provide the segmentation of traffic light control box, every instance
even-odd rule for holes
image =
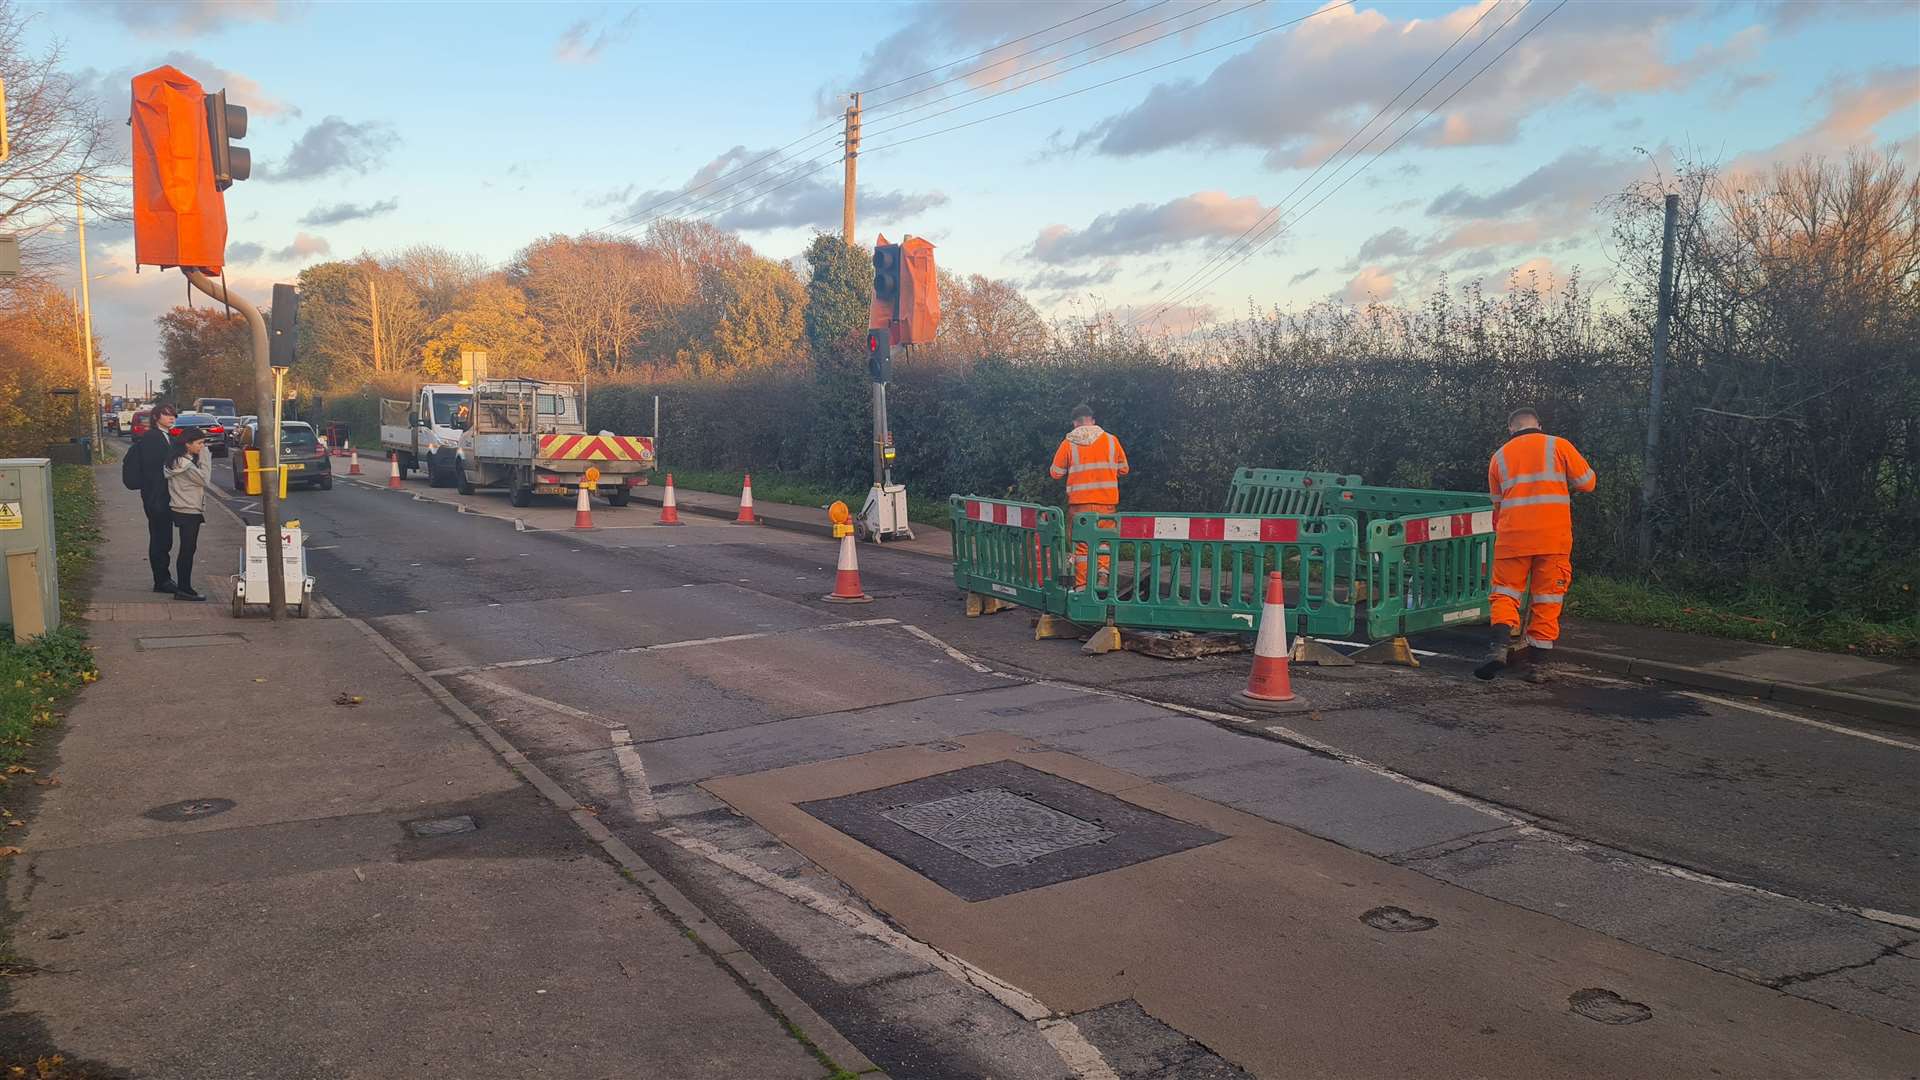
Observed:
[[[0,620],[12,625],[15,640],[21,641],[59,626],[59,596],[52,496],[52,464],[48,458],[0,459],[0,557],[5,561],[4,573],[0,573]]]

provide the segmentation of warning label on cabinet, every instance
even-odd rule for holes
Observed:
[[[22,503],[17,501],[0,501],[0,530],[21,530],[24,526],[22,512]]]

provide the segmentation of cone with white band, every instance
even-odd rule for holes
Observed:
[[[1231,695],[1230,701],[1243,709],[1275,713],[1303,712],[1312,708],[1306,700],[1294,694],[1290,686],[1289,653],[1287,642],[1283,574],[1272,571],[1268,577],[1256,641],[1254,661],[1246,689]]]
[[[672,474],[667,474],[661,512],[658,525],[684,525],[678,514],[674,483]]]
[[[588,487],[583,484],[577,489],[578,493],[576,504],[576,515],[573,527],[577,529],[593,529]]]
[[[758,524],[753,511],[753,501],[751,487],[751,477],[748,473],[744,478],[739,512],[734,524]]]
[[[397,452],[390,452],[390,475],[387,485],[388,489],[399,490],[403,488]]]
[[[351,450],[349,454],[350,467],[349,470],[349,475],[354,476],[362,475],[362,471],[357,452],[357,450]]]
[[[873,598],[863,591],[858,571],[855,541],[850,528],[841,538],[834,593],[822,598],[828,602],[851,604],[872,602]]]

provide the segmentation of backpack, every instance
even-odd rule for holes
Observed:
[[[121,479],[124,487],[129,490],[142,490],[144,486],[141,465],[141,447],[144,440],[136,439],[129,447],[122,461]]]

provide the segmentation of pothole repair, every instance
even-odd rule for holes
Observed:
[[[143,812],[142,816],[153,820],[169,822],[182,822],[215,815],[231,810],[236,804],[233,800],[221,798],[199,798],[184,800],[152,808]]]
[[[1361,921],[1371,927],[1388,932],[1419,932],[1429,930],[1439,925],[1437,919],[1415,914],[1398,906],[1383,906],[1369,910],[1360,916]]]
[[[1651,1018],[1652,1010],[1648,1005],[1628,1000],[1609,990],[1598,988],[1586,988],[1575,992],[1569,996],[1569,1004],[1574,1012],[1601,1023],[1616,1025],[1637,1023]]]

